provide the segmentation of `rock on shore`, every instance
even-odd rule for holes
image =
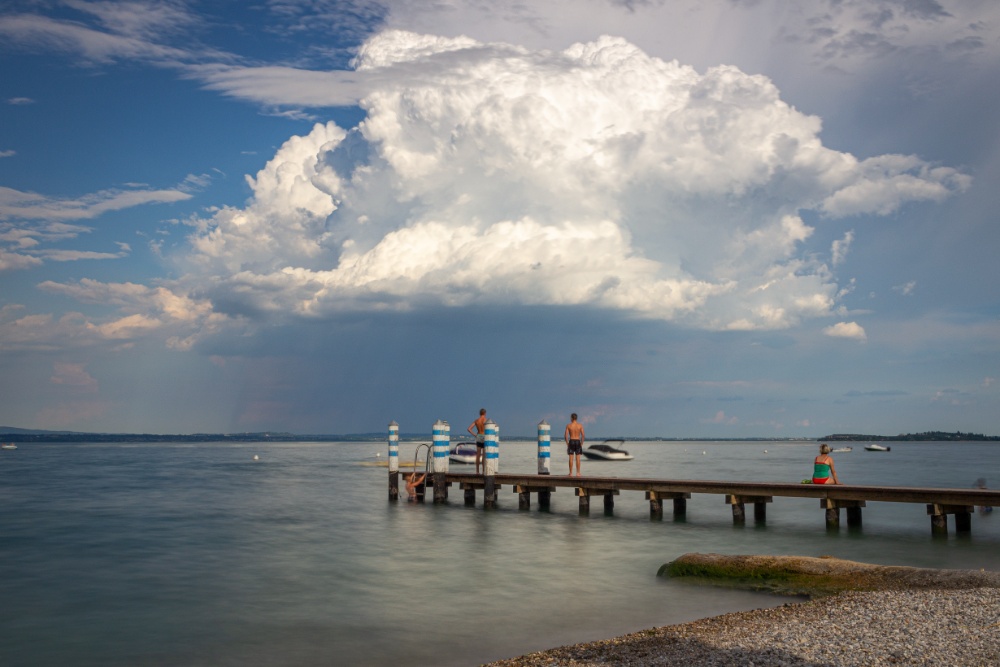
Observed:
[[[848,572],[859,568],[867,575],[859,581],[867,590],[841,592],[798,604],[722,615],[685,624],[650,629],[611,639],[548,650],[493,663],[488,667],[579,667],[621,665],[636,667],[667,665],[718,666],[739,665],[800,667],[833,666],[921,665],[975,666],[1000,665],[1000,573],[904,568],[885,568],[835,559],[805,559],[824,561],[820,575],[825,581],[830,569]],[[806,570],[820,564],[804,562]],[[718,557],[739,559],[772,557]],[[771,565],[788,566],[775,560]]]

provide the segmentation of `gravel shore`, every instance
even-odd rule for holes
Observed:
[[[1000,665],[1000,589],[993,587],[957,587],[947,584],[942,588],[924,587],[906,590],[851,591],[802,603],[788,604],[780,607],[733,613],[683,624],[650,629],[606,640],[558,648],[491,663],[487,667],[577,667],[617,665],[638,667],[660,665],[787,667],[910,665],[985,666]]]

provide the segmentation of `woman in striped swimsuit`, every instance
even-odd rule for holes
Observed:
[[[826,483],[840,484],[835,470],[833,458],[829,455],[831,450],[826,443],[820,445],[820,455],[815,458],[814,463],[814,471],[812,481],[813,484],[828,484]]]

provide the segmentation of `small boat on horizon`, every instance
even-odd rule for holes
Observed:
[[[592,445],[582,451],[588,459],[595,460],[624,461],[634,459],[634,456],[619,446],[624,444],[624,439],[607,439],[603,443]]]
[[[871,451],[886,452],[891,451],[891,447],[888,447],[872,443],[864,446],[866,451]]]
[[[458,463],[469,464],[474,464],[476,459],[477,446],[475,442],[459,442],[450,449],[449,456],[450,460]]]
[[[847,447],[842,447],[833,449],[832,448],[831,453],[844,453],[853,451],[853,447],[849,446],[845,446]]]
[[[16,450],[17,448],[16,444],[12,443],[4,443],[0,444],[0,449],[9,450]]]

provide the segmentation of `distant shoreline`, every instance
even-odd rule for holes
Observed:
[[[244,442],[386,442],[387,433],[340,434],[296,434],[285,432],[208,433],[180,434],[120,433],[98,433],[33,429],[0,426],[0,441],[49,443],[70,442],[102,443],[125,442],[237,443]],[[855,434],[834,434],[818,438],[802,437],[695,438],[691,437],[623,437],[615,438],[635,442],[797,442],[806,443],[826,441],[847,442],[913,442],[1000,441],[1000,437],[973,433],[932,431],[921,433],[890,436]],[[427,442],[432,435],[423,433],[399,434],[400,442]],[[503,438],[508,441],[535,441],[536,435],[508,435]],[[451,441],[456,442],[468,438],[463,434],[452,434]],[[607,438],[601,437],[590,437],[589,442],[598,442]]]

